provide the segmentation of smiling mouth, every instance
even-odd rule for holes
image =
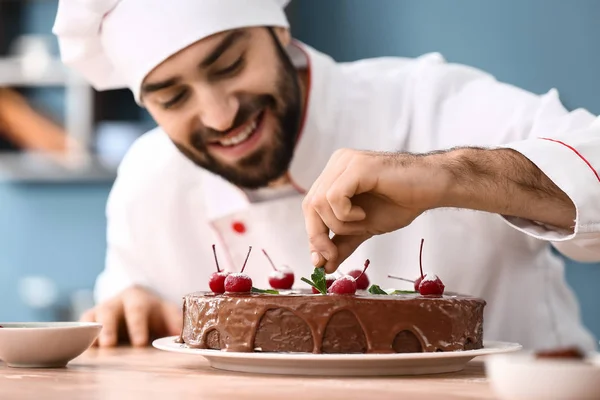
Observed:
[[[245,127],[244,127],[235,134],[230,134],[215,141],[211,143],[211,144],[227,148],[233,147],[243,143],[250,139],[256,132],[258,127],[259,127],[265,113],[263,110],[262,112],[255,117],[252,121],[246,123]]]

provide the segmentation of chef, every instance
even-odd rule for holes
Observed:
[[[600,165],[600,123],[585,109],[567,113],[554,89],[541,97],[499,82],[483,71],[446,62],[440,54],[427,54],[414,59],[386,58],[339,64],[326,54],[292,39],[284,12],[287,0],[61,0],[54,28],[64,62],[84,76],[97,90],[129,88],[138,104],[150,113],[159,126],[139,138],[123,160],[107,204],[107,263],[95,286],[97,305],[81,318],[103,323],[100,346],[115,346],[121,332],[136,346],[147,345],[152,337],[180,333],[182,295],[208,288],[208,277],[216,268],[211,247],[215,243],[220,267],[230,271],[240,271],[250,245],[253,249],[245,269],[255,287],[266,289],[272,268],[260,250],[265,249],[277,265],[289,265],[295,272],[295,287],[306,287],[299,278],[310,275],[313,265],[329,261],[328,268],[343,272],[360,267],[370,258],[369,279],[380,286],[407,289],[412,285],[387,279],[388,273],[414,280],[419,274],[419,243],[425,237],[423,256],[424,270],[438,275],[448,290],[479,296],[486,300],[485,339],[521,342],[526,348],[545,348],[575,344],[586,349],[595,348],[595,340],[582,323],[576,297],[565,281],[563,261],[552,251],[552,247],[582,261],[600,260],[597,242],[600,219],[600,182],[596,165]],[[393,233],[378,235],[347,252],[339,250],[345,261],[339,265],[330,243],[309,243],[302,206],[305,195],[316,181],[335,188],[335,180],[318,178],[343,164],[325,169],[332,155],[343,148],[365,151],[403,152],[387,161],[401,168],[404,205],[411,212],[397,215],[398,205],[387,206],[392,223],[383,229]],[[462,202],[441,199],[452,189],[468,191]],[[313,217],[309,232],[323,233],[329,221]],[[304,209],[322,204],[322,195],[311,196]],[[367,165],[369,172],[382,172],[384,163]],[[459,146],[476,149],[434,152]],[[351,156],[347,168],[354,168]]]

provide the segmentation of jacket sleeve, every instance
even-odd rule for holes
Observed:
[[[107,246],[104,269],[98,277],[96,281],[94,296],[96,303],[103,302],[117,295],[124,290],[132,286],[147,284],[144,278],[143,267],[144,263],[143,254],[137,241],[135,231],[136,225],[135,221],[136,217],[135,198],[134,188],[128,185],[126,177],[118,176],[114,184],[108,199],[106,208],[107,228],[106,236]]]
[[[448,123],[455,131],[448,131],[446,135],[459,135],[456,129],[461,130],[461,145],[481,145],[494,148],[510,148],[520,153],[532,162],[570,197],[576,208],[576,218],[573,232],[519,218],[502,217],[512,227],[530,236],[551,242],[565,256],[581,262],[600,261],[600,118],[583,109],[577,109],[570,112],[562,105],[557,90],[551,90],[546,94],[539,96],[516,87],[499,82],[491,76],[467,67],[447,66],[439,69],[454,84],[452,94],[447,96],[441,109],[442,123]]]
[[[576,215],[574,232],[567,232],[531,221],[517,218],[505,218],[509,224],[519,230],[534,237],[552,241],[556,249],[568,257],[581,262],[591,262],[600,261],[600,119],[583,110],[567,112],[560,103],[557,93],[553,91],[542,100],[542,104],[529,137],[525,140],[508,143],[504,147],[518,151],[532,162],[543,172],[564,192],[569,196],[576,208]]]
[[[104,269],[96,280],[95,291],[95,301],[99,303],[111,298],[128,288],[134,286],[151,287],[149,271],[154,264],[150,258],[148,238],[151,232],[150,225],[153,220],[147,216],[152,215],[157,201],[161,201],[154,183],[166,169],[161,166],[160,158],[156,156],[155,149],[162,145],[156,132],[149,132],[134,142],[119,166],[117,176],[110,193],[106,207],[107,228],[106,235],[107,246]]]

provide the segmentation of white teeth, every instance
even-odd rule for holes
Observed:
[[[227,138],[220,139],[219,142],[222,146],[228,147],[236,145],[241,143],[248,139],[257,127],[257,123],[255,119],[254,121],[245,128],[245,129],[235,136]]]

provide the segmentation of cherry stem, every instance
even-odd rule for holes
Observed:
[[[249,246],[249,250],[248,252],[245,260],[240,273],[243,273],[247,263],[250,253],[252,249],[252,246]]]
[[[395,279],[403,281],[409,282],[414,284],[415,281],[404,278],[394,276],[390,275],[389,275],[386,277],[393,279]]]
[[[262,249],[262,251],[270,263],[273,269],[277,272],[279,271],[277,270],[275,265],[272,260],[264,249]]]
[[[421,278],[424,279],[422,263],[422,259],[423,247],[424,240],[422,237],[420,247],[419,263],[420,267]]]
[[[364,264],[364,268],[360,275],[354,280],[356,280],[360,279],[365,272],[369,265],[370,265],[370,261],[371,260],[367,259]]]
[[[215,262],[217,269],[217,270],[219,273],[221,272],[218,261],[216,251],[214,243],[212,246]]]

